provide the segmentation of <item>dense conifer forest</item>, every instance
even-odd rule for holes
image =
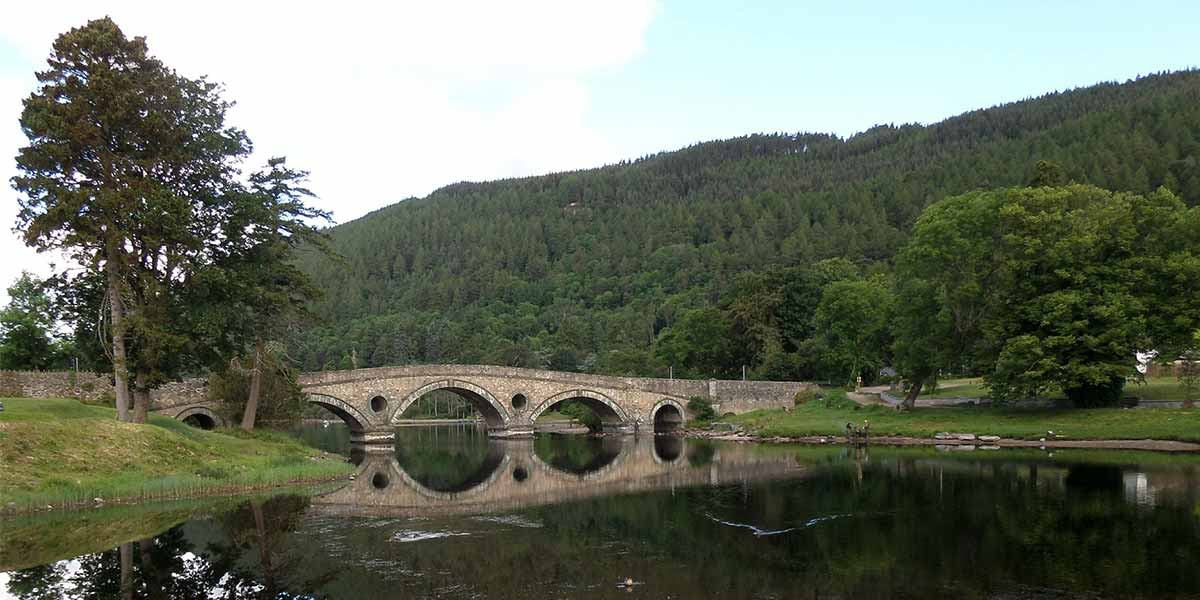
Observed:
[[[679,376],[740,377],[743,364],[756,377],[833,378],[819,346],[817,303],[831,283],[853,279],[860,287],[841,285],[841,293],[871,294],[870,283],[891,279],[895,257],[923,208],[944,197],[974,190],[1023,185],[1033,180],[1038,161],[1055,163],[1067,181],[1144,194],[1165,186],[1193,207],[1200,199],[1200,70],[1102,84],[966,113],[932,125],[880,125],[849,138],[817,133],[757,135],[706,143],[595,169],[500,181],[449,185],[423,198],[405,200],[328,230],[339,261],[316,253],[304,256],[302,266],[326,294],[313,308],[313,320],[293,336],[289,353],[302,369],[313,370],[430,362],[483,363],[633,375]]]

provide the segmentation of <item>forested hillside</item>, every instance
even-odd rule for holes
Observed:
[[[677,376],[735,376],[743,363],[760,376],[819,376],[819,365],[805,362],[807,338],[821,287],[848,275],[890,277],[893,258],[924,207],[950,194],[1029,183],[1037,161],[1057,162],[1067,180],[1144,194],[1164,185],[1193,206],[1200,198],[1200,71],[1150,76],[1122,84],[1105,84],[967,113],[930,126],[878,126],[848,139],[815,133],[758,135],[708,143],[591,170],[493,182],[454,184],[423,198],[403,201],[329,230],[340,262],[312,253],[302,263],[326,296],[314,308],[316,320],[292,339],[291,357],[307,370],[424,362],[490,363],[624,374],[665,375],[671,363]]]

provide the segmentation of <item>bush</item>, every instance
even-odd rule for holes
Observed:
[[[569,400],[562,403],[558,409],[559,413],[572,418],[580,422],[587,427],[589,431],[596,432],[602,430],[602,422],[600,417],[588,406],[582,402],[574,400]]]
[[[697,420],[704,421],[712,420],[716,415],[711,402],[703,397],[693,396],[688,400],[687,408]]]
[[[796,393],[793,399],[794,405],[797,406],[822,398],[819,388],[813,387],[805,387]]]

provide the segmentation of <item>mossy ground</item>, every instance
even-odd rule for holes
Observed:
[[[152,416],[145,425],[116,422],[114,410],[65,399],[5,399],[0,425],[0,510],[19,510],[36,506],[84,503],[98,497],[110,502],[119,499],[166,498],[251,489],[271,485],[333,478],[353,471],[342,456],[321,453],[282,433],[265,431],[243,432],[239,430],[203,431],[169,418]]]
[[[928,438],[939,432],[971,433],[1015,439],[1041,439],[1049,431],[1072,440],[1169,440],[1200,442],[1200,409],[1013,409],[982,407],[923,407],[904,413],[885,406],[860,406],[846,398],[844,392],[834,390],[826,393],[825,398],[797,406],[789,412],[781,410],[759,410],[723,419],[738,424],[759,435],[793,437],[843,434],[847,422],[860,426],[869,419],[871,435]]]

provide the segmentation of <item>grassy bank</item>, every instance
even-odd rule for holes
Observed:
[[[114,410],[62,399],[4,399],[5,410],[0,418],[0,510],[20,510],[37,507],[90,503],[97,497],[106,501],[184,497],[204,494],[237,492],[286,483],[327,479],[350,473],[353,469],[341,456],[324,454],[276,431],[247,433],[237,430],[203,431],[169,418],[152,416],[147,424],[117,423]]]
[[[1181,401],[1186,399],[1187,394],[1182,384],[1177,378],[1170,376],[1155,376],[1146,378],[1144,382],[1128,382],[1122,392],[1124,396],[1133,397],[1148,401]],[[919,397],[932,399],[941,398],[977,398],[990,396],[990,390],[981,378],[966,378],[962,379],[950,379],[939,382],[937,388],[925,388]],[[1065,399],[1065,394],[1056,387],[1047,391],[1045,397],[1051,399]]]
[[[1041,439],[1050,431],[1073,440],[1138,440],[1149,439],[1200,442],[1200,409],[1046,409],[1042,410],[975,407],[920,408],[907,412],[898,412],[888,407],[878,406],[862,407],[845,398],[844,392],[832,391],[823,399],[801,405],[789,412],[781,410],[764,410],[747,413],[726,419],[760,435],[793,437],[843,434],[847,421],[860,426],[864,420],[869,420],[872,435],[928,438],[939,432],[970,433],[1016,439]]]

